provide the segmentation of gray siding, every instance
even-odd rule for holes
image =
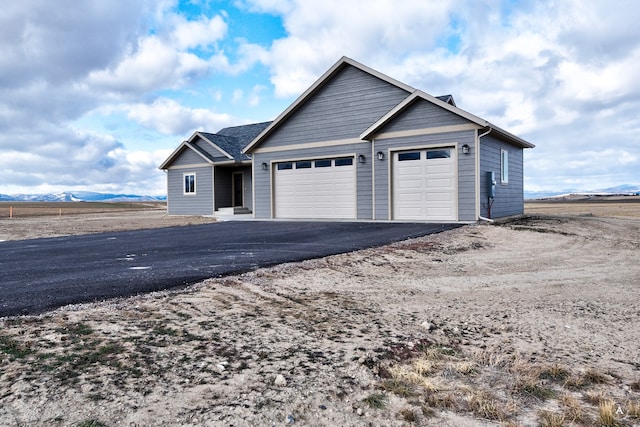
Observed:
[[[253,188],[252,179],[252,170],[251,166],[247,166],[242,169],[244,174],[244,206],[253,211],[253,196],[252,192]]]
[[[195,145],[210,155],[214,161],[221,161],[230,160],[227,156],[215,148],[213,145],[199,137],[196,137],[190,144]]]
[[[313,142],[356,138],[372,124],[408,96],[408,92],[351,66],[347,66],[341,70],[320,89],[261,144],[258,148],[282,146]]]
[[[458,145],[457,157],[458,161],[458,221],[476,221],[475,204],[475,164],[474,159],[476,130],[443,133],[406,137],[375,140],[375,152],[381,151],[386,154],[383,161],[376,160],[375,169],[375,207],[377,220],[389,220],[391,176],[389,177],[391,157],[388,150],[395,151],[404,147],[420,147]],[[461,153],[460,148],[464,143],[470,146],[470,152],[467,156]]]
[[[169,169],[167,173],[168,210],[168,214],[173,215],[213,215],[213,169],[210,165],[188,169]],[[184,173],[196,173],[196,194],[192,195],[184,195]]]
[[[269,169],[263,170],[261,166],[263,162],[269,165],[273,162],[295,159],[330,158],[355,154],[357,197],[357,219],[372,219],[372,181],[371,168],[372,164],[370,143],[364,141],[363,143],[347,144],[339,146],[321,147],[312,149],[290,150],[273,153],[255,153],[253,156],[255,176],[255,195],[254,199],[255,203],[254,210],[256,218],[271,218],[272,211],[271,174]],[[357,157],[361,154],[365,156],[365,163],[357,163]]]
[[[171,166],[181,166],[188,165],[201,164],[206,163],[206,160],[201,156],[196,153],[191,149],[186,146],[179,154],[171,164]]]
[[[491,208],[491,218],[497,218],[522,214],[524,210],[523,181],[523,149],[503,142],[490,134],[480,139],[480,200],[481,216],[488,217],[488,187],[486,175],[488,171],[494,171],[497,183],[495,199]],[[501,150],[508,150],[509,181],[507,185],[500,182],[501,168]]]
[[[424,128],[445,126],[467,124],[471,122],[441,107],[424,100],[418,100],[405,110],[396,116],[393,121],[384,126],[381,132],[388,132],[404,130],[411,130]]]

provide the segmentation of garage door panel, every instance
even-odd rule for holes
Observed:
[[[451,202],[453,201],[451,195],[448,193],[430,193],[426,195],[426,201],[429,202]]]
[[[438,149],[439,153],[448,153],[449,157],[441,158],[433,158],[433,150],[424,149],[407,152],[412,154],[394,153],[392,168],[393,193],[392,198],[393,219],[412,220],[444,220],[448,221],[457,219],[457,184],[455,150],[451,148]],[[403,158],[408,159],[412,155],[412,160],[399,160]]]
[[[311,167],[297,168],[296,163],[309,164],[305,162],[292,162],[292,169],[274,168],[274,213],[276,218],[284,218],[355,219],[356,211],[355,162],[351,158],[351,164],[337,166],[335,159],[329,160],[321,161],[310,161]]]
[[[449,178],[437,178],[433,179],[427,179],[426,189],[430,190],[439,191],[449,191],[453,184],[452,180]],[[447,190],[442,190],[444,188]]]

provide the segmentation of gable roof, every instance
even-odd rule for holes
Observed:
[[[242,151],[242,153],[249,153],[296,111],[334,76],[342,69],[347,66],[352,66],[406,91],[409,96],[361,134],[360,138],[364,140],[369,138],[385,124],[417,100],[422,99],[435,104],[449,111],[474,123],[490,132],[497,134],[501,139],[518,146],[525,148],[533,148],[534,145],[517,136],[506,131],[491,123],[457,107],[451,95],[444,95],[435,97],[383,74],[350,58],[343,56],[310,87],[303,93],[284,111],[249,143]]]
[[[363,140],[368,140],[386,124],[411,105],[419,100],[423,100],[429,102],[447,110],[469,121],[490,132],[495,133],[502,139],[508,142],[523,148],[532,148],[536,146],[513,134],[485,120],[455,106],[454,102],[448,102],[447,96],[439,97],[434,97],[420,90],[416,90],[404,100],[367,129],[359,136]]]
[[[343,56],[310,87],[304,92],[267,127],[248,144],[241,152],[245,153],[249,152],[260,143],[283,122],[296,111],[310,98],[336,75],[341,70],[347,66],[352,66],[362,71],[404,90],[411,94],[415,89],[382,73],[364,65],[350,58]]]
[[[436,98],[451,105],[456,106],[456,105],[451,94],[447,94],[449,95],[436,96]]]
[[[250,157],[242,152],[242,148],[246,145],[268,126],[271,122],[258,123],[224,128],[217,133],[194,132],[188,141],[183,141],[177,149],[160,165],[159,169],[166,169],[179,155],[186,148],[191,149],[207,162],[211,164],[232,161],[240,162],[252,160]],[[214,149],[222,154],[225,158],[215,157],[209,152],[203,149],[194,143],[197,137],[211,145]]]
[[[272,122],[263,122],[260,123],[223,128],[215,134],[200,132],[200,134],[217,147],[227,153],[229,157],[239,161],[250,160],[250,157],[241,150],[248,144],[268,126]]]

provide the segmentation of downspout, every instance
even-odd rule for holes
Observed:
[[[478,146],[476,151],[478,156],[478,162],[480,162],[480,139],[485,136],[486,136],[492,132],[493,128],[489,125],[487,131],[479,135],[478,136],[477,140],[478,142]],[[494,222],[492,219],[483,217],[484,216],[478,215],[478,219],[492,223]],[[490,214],[490,206],[491,202],[492,201],[488,200],[488,211]],[[479,177],[478,175],[477,179],[481,179],[480,175]]]

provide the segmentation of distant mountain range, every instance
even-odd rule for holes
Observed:
[[[133,202],[166,201],[167,196],[153,196],[126,194],[103,193],[83,191],[66,192],[43,194],[16,194],[10,195],[0,194],[0,201],[61,202]],[[589,195],[620,194],[628,195],[635,194],[640,194],[640,185],[624,185],[602,189],[590,190],[567,189],[555,191],[551,190],[545,191],[525,191],[524,194],[525,199],[537,199],[553,197],[572,194]]]
[[[35,202],[138,202],[161,201],[166,201],[166,196],[152,196],[125,194],[99,193],[97,192],[77,191],[79,192],[68,192],[44,194],[18,194],[8,195],[0,194],[0,201]]]
[[[588,190],[568,189],[556,191],[524,191],[524,195],[525,199],[537,199],[555,197],[572,194],[577,195],[631,195],[640,194],[640,185],[632,185],[627,184],[614,187],[592,190]]]

